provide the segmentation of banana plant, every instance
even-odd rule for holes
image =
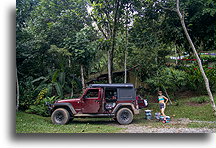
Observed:
[[[47,90],[47,95],[50,96],[56,93],[59,97],[63,98],[63,90],[65,83],[65,72],[59,71],[61,70],[57,70],[53,72],[52,72],[47,76],[46,77],[42,76],[32,81],[32,84],[37,85],[36,83],[40,83],[39,84],[36,88],[35,91],[40,91],[46,88]]]

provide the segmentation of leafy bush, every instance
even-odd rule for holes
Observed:
[[[31,77],[29,77],[24,80],[26,81],[22,81],[18,82],[20,83],[19,87],[20,91],[20,99],[19,110],[23,110],[23,111],[27,109],[27,107],[28,109],[30,105],[34,103],[35,99],[33,98],[36,98],[38,92],[35,91],[35,89],[34,84],[33,86],[31,82],[33,78]]]
[[[34,104],[35,105],[31,105],[30,104],[29,109],[26,110],[27,113],[31,113],[44,116],[48,116],[49,115],[48,108],[46,104],[46,102],[53,103],[55,102],[57,98],[54,96],[53,97],[49,97],[41,99],[36,100]]]
[[[206,63],[212,62],[216,62],[216,60],[215,56],[207,55],[200,55],[200,56],[202,60],[206,60],[208,62]]]
[[[44,116],[48,116],[49,115],[48,111],[48,107],[44,104],[39,104],[41,105],[30,105],[29,109],[25,111],[28,113],[30,113]]]
[[[205,96],[201,96],[199,97],[195,97],[190,99],[191,102],[202,104],[203,103],[208,102],[209,98]]]
[[[186,85],[185,81],[186,77],[186,73],[183,71],[172,68],[163,68],[165,69],[161,69],[158,71],[158,75],[152,77],[145,82],[152,88],[168,89],[170,92],[174,92],[181,89],[182,87]]]
[[[187,84],[187,88],[193,91],[196,91],[200,93],[206,92],[205,84],[201,73],[198,67],[197,66],[193,66],[193,67],[184,68],[187,74],[186,80]],[[215,66],[211,69],[206,68],[208,67],[204,67],[205,72],[209,80],[209,84],[212,91],[215,92],[216,88],[216,66]]]

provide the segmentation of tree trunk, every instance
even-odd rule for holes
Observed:
[[[127,83],[127,51],[125,51],[125,55],[124,66],[124,83]]]
[[[200,59],[195,47],[191,39],[186,27],[184,20],[184,16],[181,14],[179,6],[179,0],[176,0],[176,8],[177,8],[176,10],[181,22],[181,24],[182,26],[187,39],[190,45],[197,60],[198,64],[200,70],[202,75],[205,82],[206,89],[208,93],[210,100],[211,105],[213,110],[214,115],[216,116],[216,111],[214,99],[212,93],[210,89],[209,82],[209,81],[204,71],[201,60]]]
[[[83,91],[85,89],[85,85],[84,72],[84,68],[82,64],[81,67],[81,78]]]
[[[110,85],[112,82],[112,78],[113,74],[112,76],[113,70],[113,62],[114,52],[116,41],[116,39],[117,25],[118,19],[119,3],[120,3],[119,0],[116,0],[115,3],[116,8],[115,6],[115,8],[114,19],[112,32],[111,41],[112,41],[111,45],[111,49],[109,50],[108,51],[108,78]]]
[[[136,74],[135,79],[135,86],[133,87],[137,88],[137,79],[138,79]]]
[[[176,63],[174,64],[178,65],[177,52],[177,48],[176,50],[177,47],[175,45],[175,59]]]
[[[17,90],[16,99],[16,111],[18,111],[19,105],[19,95],[20,97],[19,90],[19,84],[17,72],[17,68],[16,71],[16,86]]]
[[[124,79],[124,83],[127,83],[127,58],[128,44],[128,27],[126,23],[126,39],[125,37],[126,41],[126,45],[125,48],[126,46],[125,50],[125,54],[124,67],[124,74],[125,72]],[[126,21],[128,21],[128,13],[127,16]]]
[[[72,98],[74,94],[73,87],[73,86],[72,84],[71,95],[70,97]]]
[[[71,99],[73,97],[74,93],[73,88],[74,90],[73,86],[74,88],[73,82],[74,84],[74,74],[73,77],[72,82],[71,95]]]
[[[108,56],[108,83],[111,84],[112,82],[112,71],[111,60],[110,55],[111,57],[110,52],[109,50],[107,54]]]
[[[176,47],[178,58],[179,59],[181,59],[180,50],[177,48]],[[180,65],[180,63],[182,62],[178,61],[178,65]]]

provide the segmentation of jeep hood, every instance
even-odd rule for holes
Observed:
[[[54,103],[62,103],[75,102],[81,99],[79,98],[74,98],[72,99],[59,100]]]

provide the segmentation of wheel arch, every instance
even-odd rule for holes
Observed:
[[[134,115],[135,113],[134,112],[134,108],[133,110],[132,104],[128,103],[120,103],[122,104],[118,104],[114,109],[112,112],[112,113],[116,114],[119,110],[123,108],[127,108],[131,110]]]
[[[69,103],[57,103],[53,104],[52,114],[56,109],[61,108],[63,108],[67,110],[69,113],[71,117],[75,114],[76,114],[76,112],[72,105]]]

